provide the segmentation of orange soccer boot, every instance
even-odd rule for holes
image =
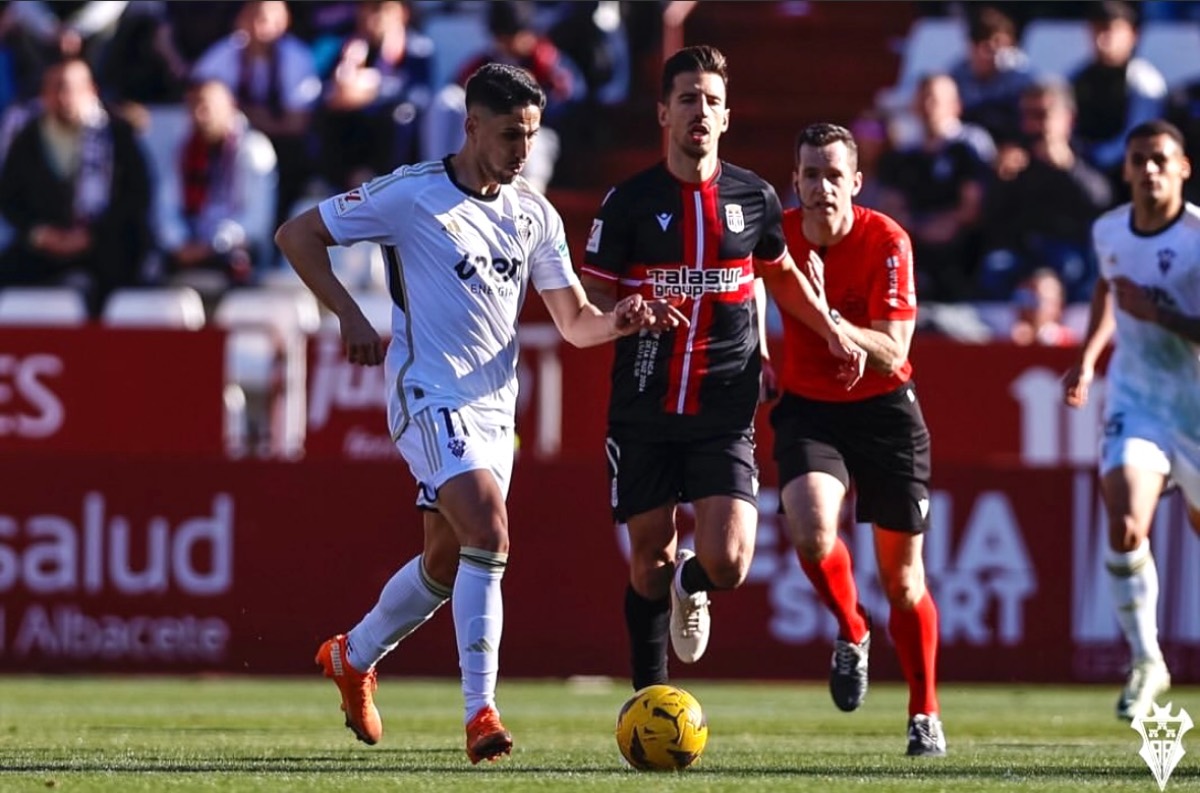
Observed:
[[[479,710],[466,725],[466,752],[472,763],[477,764],[482,760],[496,761],[501,754],[510,755],[513,744],[512,734],[502,725],[497,709],[489,705]]]
[[[348,659],[346,635],[339,634],[321,644],[315,659],[316,663],[323,669],[324,675],[335,682],[341,695],[341,708],[345,716],[345,726],[352,731],[359,740],[369,745],[374,745],[381,739],[383,732],[382,721],[373,700],[373,694],[377,686],[376,673],[373,667],[364,674],[350,666]]]

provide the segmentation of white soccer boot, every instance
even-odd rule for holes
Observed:
[[[1163,659],[1144,659],[1134,663],[1130,669],[1126,684],[1117,702],[1116,710],[1118,718],[1125,720],[1131,720],[1136,717],[1149,715],[1156,699],[1169,690],[1171,683],[1170,675]]]
[[[694,551],[682,549],[677,552],[675,573],[671,588],[670,637],[675,654],[683,663],[693,663],[700,659],[706,650],[709,638],[711,623],[708,594],[704,591],[689,594],[683,591],[680,579],[684,563],[695,556]]]

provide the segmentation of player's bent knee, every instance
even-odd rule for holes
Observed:
[[[461,545],[494,553],[509,553],[509,536],[507,526],[497,523],[492,523],[464,529],[461,533]]]
[[[923,575],[913,569],[893,575],[882,575],[882,585],[891,608],[912,609],[923,598],[926,588]]]
[[[635,592],[647,599],[656,600],[667,597],[674,570],[672,566],[653,559],[640,560],[636,557],[630,560],[630,583]]]
[[[1147,538],[1149,531],[1149,527],[1140,525],[1132,516],[1127,515],[1122,517],[1110,518],[1109,533],[1110,546],[1113,551],[1120,553],[1128,553],[1138,548]]]
[[[804,533],[795,540],[794,545],[801,559],[807,562],[817,563],[831,554],[836,542],[836,533],[831,538],[821,533],[814,532],[812,533]]]
[[[750,555],[744,555],[738,558],[721,560],[714,564],[702,563],[709,578],[718,589],[734,589],[744,583],[748,575],[751,559]]]

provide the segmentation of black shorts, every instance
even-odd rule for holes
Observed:
[[[856,515],[858,522],[870,522],[887,529],[916,533],[924,532],[928,528],[930,461],[930,437],[911,382],[892,392],[856,402],[817,402],[787,392],[770,414],[775,434],[774,458],[778,466],[780,487],[809,472],[823,472],[835,476],[848,488],[852,479],[857,492]]]
[[[694,501],[706,497],[720,495],[735,497],[757,506],[758,477],[753,431],[747,430],[698,436],[694,439],[665,439],[650,436],[644,431],[610,428],[606,448],[609,469],[611,504],[615,520],[625,522],[632,516],[669,504]]]

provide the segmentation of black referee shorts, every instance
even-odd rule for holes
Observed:
[[[606,443],[610,480],[610,495],[614,518],[623,523],[633,516],[672,503],[685,503],[716,495],[736,497],[757,507],[758,474],[752,430],[721,432],[688,438],[665,439],[642,431],[610,427]]]
[[[930,437],[911,382],[890,393],[854,402],[831,402],[811,400],[786,392],[772,411],[770,416],[775,435],[774,458],[778,466],[780,488],[806,473],[823,472],[835,476],[848,488],[852,479],[857,492],[856,517],[858,522],[870,522],[886,529],[921,534],[928,528],[930,461]]]

